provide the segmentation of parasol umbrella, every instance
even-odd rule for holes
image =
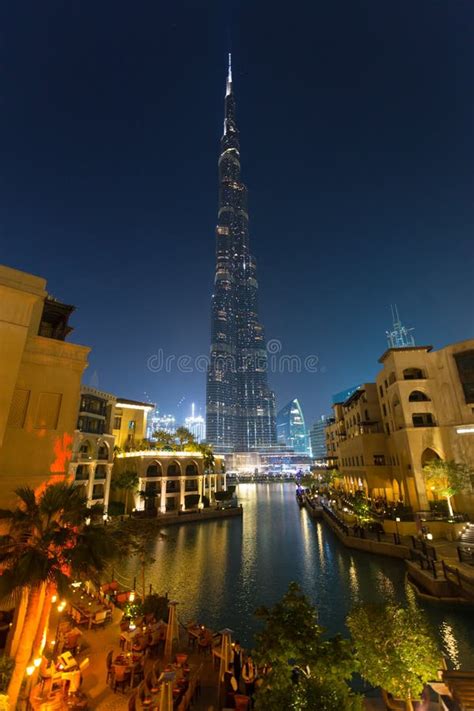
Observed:
[[[176,611],[176,606],[178,602],[174,601],[169,603],[168,613],[169,611],[168,620],[165,644],[164,654],[165,658],[171,657],[173,645],[174,640],[179,641],[178,621]]]
[[[231,640],[232,634],[232,630],[226,628],[220,631],[221,637],[220,666],[219,671],[219,685],[223,680],[225,671],[227,671],[232,660],[232,645]]]
[[[173,685],[175,677],[176,676],[174,672],[165,672],[163,676],[160,697],[160,702],[159,711],[173,711]]]

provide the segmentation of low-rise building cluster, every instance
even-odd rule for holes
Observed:
[[[338,468],[340,482],[348,493],[363,489],[370,498],[381,498],[389,502],[402,502],[416,510],[428,510],[436,495],[426,484],[423,469],[432,459],[453,460],[474,467],[474,338],[435,350],[430,346],[411,346],[388,349],[379,360],[381,367],[375,382],[360,384],[348,397],[333,404],[333,416],[325,426],[328,466]],[[474,480],[471,487],[456,495],[455,504],[459,510],[472,514],[474,510]]]
[[[75,307],[63,304],[47,294],[45,279],[0,265],[0,481],[0,507],[12,506],[15,488],[28,485],[36,490],[54,477],[65,477],[83,487],[90,505],[97,504],[104,506],[104,516],[108,513],[114,472],[132,471],[137,475],[131,498],[122,490],[114,489],[114,499],[130,501],[129,508],[161,511],[180,510],[208,499],[212,501],[216,492],[223,490],[226,484],[222,457],[216,456],[213,466],[209,467],[202,452],[164,452],[156,450],[147,438],[147,417],[155,405],[116,396],[81,384],[90,348],[65,341],[72,330],[68,321]]]

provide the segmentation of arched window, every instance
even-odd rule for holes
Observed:
[[[162,476],[162,470],[161,465],[157,462],[152,462],[148,467],[146,472],[146,476],[149,477],[158,477]]]
[[[98,459],[101,460],[108,460],[109,456],[109,448],[107,444],[108,443],[102,442],[99,444],[98,451]]]
[[[106,465],[97,465],[95,471],[95,480],[99,480],[106,479],[107,470],[105,466]]]
[[[403,376],[404,380],[424,379],[425,377],[423,372],[421,369],[412,367],[413,368],[408,368],[403,370]]]
[[[403,413],[401,405],[399,398],[397,394],[395,394],[392,400],[391,405],[394,426],[396,430],[403,429],[405,426],[405,422]]]
[[[194,476],[194,477],[198,476],[198,470],[197,466],[194,462],[187,465],[186,468],[185,472],[186,476]]]
[[[83,457],[86,458],[91,455],[91,445],[89,441],[88,440],[84,440],[80,445],[80,452]]]
[[[424,392],[417,390],[415,390],[410,393],[409,397],[409,401],[412,402],[417,402],[430,401],[430,399]]]
[[[436,460],[440,460],[441,458],[437,452],[431,448],[428,448],[423,451],[421,458],[421,463],[422,467],[426,466],[429,462]]]
[[[181,470],[180,466],[178,462],[172,462],[168,465],[167,472],[167,476],[169,477],[176,476],[180,476],[181,472]]]

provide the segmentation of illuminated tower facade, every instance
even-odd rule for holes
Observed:
[[[306,455],[311,457],[310,443],[301,406],[297,398],[295,398],[279,411],[276,419],[277,435],[278,442],[291,448],[294,452]]]
[[[235,100],[232,81],[231,59],[229,54],[229,68],[226,86],[224,129],[220,144],[220,154],[218,163],[219,179],[219,202],[216,232],[216,274],[211,306],[211,333],[210,362],[207,375],[206,426],[207,439],[218,452],[262,451],[276,444],[274,396],[267,383],[267,356],[263,328],[258,317],[258,288],[255,258],[249,252],[249,223],[246,186],[241,180],[240,145],[235,113]]]

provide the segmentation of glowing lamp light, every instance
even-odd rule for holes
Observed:
[[[396,519],[395,519],[397,523],[401,521],[400,517],[396,517]]]
[[[41,665],[41,661],[42,661],[41,657],[39,657],[35,659],[33,663],[35,668],[37,668]]]
[[[132,602],[135,600],[135,591],[131,591],[129,597],[129,601]]]
[[[35,666],[33,665],[28,665],[26,669],[26,674],[31,677],[35,670]]]
[[[57,599],[57,595],[53,595],[51,599],[51,601],[53,604],[56,603]]]
[[[131,622],[129,626],[129,630],[132,631],[134,631],[136,628],[136,626],[134,622]]]
[[[433,534],[431,533],[427,533],[426,536],[428,540],[433,540]]]
[[[88,517],[85,519],[85,523],[87,526],[90,525],[91,521],[91,519],[92,518]]]

